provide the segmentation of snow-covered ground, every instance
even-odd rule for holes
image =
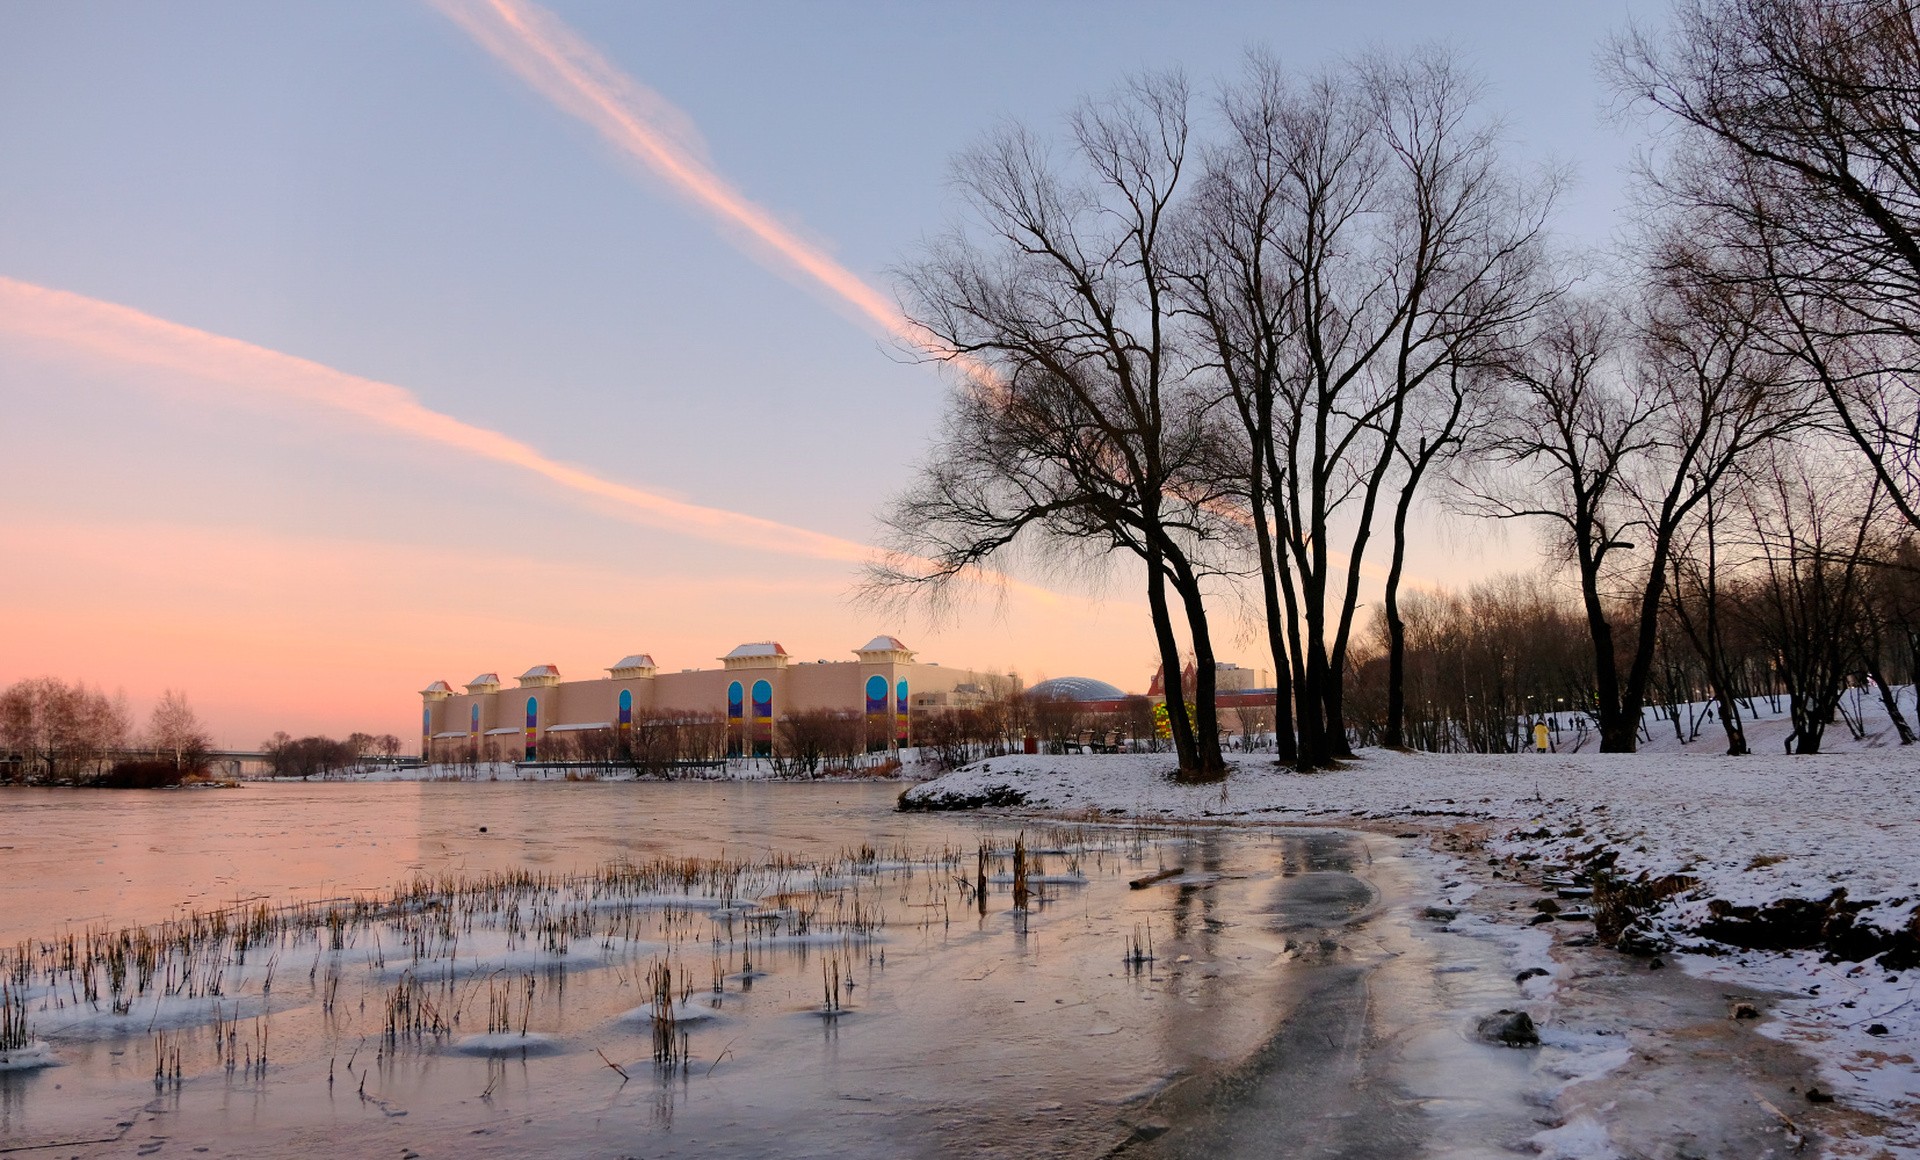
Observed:
[[[1726,733],[1712,702],[1696,702],[1672,707],[1649,707],[1642,712],[1643,727],[1638,748],[1643,753],[1725,752]],[[1846,752],[1899,745],[1899,737],[1876,689],[1855,687],[1842,694],[1839,716],[1823,735],[1823,751]],[[1792,728],[1789,698],[1759,696],[1738,701],[1749,748],[1756,753],[1782,754]],[[1913,685],[1891,687],[1898,708],[1909,725],[1920,730],[1920,714]],[[1574,714],[1549,714],[1562,725],[1555,746],[1562,751],[1575,749]],[[1577,750],[1591,753],[1598,750],[1598,735],[1589,728]]]
[[[1767,1031],[1795,1043],[1820,1063],[1823,1084],[1843,1102],[1913,1127],[1910,1138],[1886,1141],[1901,1155],[1920,1155],[1920,964],[1911,960],[1920,941],[1920,749],[1889,745],[1884,728],[1855,742],[1841,725],[1831,735],[1838,753],[1786,757],[1774,749],[1743,758],[1724,758],[1717,724],[1682,751],[1632,754],[1423,755],[1368,751],[1339,771],[1306,775],[1276,768],[1270,756],[1239,755],[1227,780],[1209,785],[1175,785],[1167,755],[1007,757],[979,763],[908,790],[905,804],[986,804],[1086,814],[1210,822],[1374,823],[1423,832],[1468,823],[1486,826],[1485,847],[1462,866],[1477,875],[1605,870],[1616,881],[1656,884],[1667,891],[1633,928],[1641,949],[1665,954],[1692,972],[1746,989],[1792,993]],[[1809,949],[1753,950],[1771,941],[1824,943]]]

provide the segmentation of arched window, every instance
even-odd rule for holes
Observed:
[[[744,705],[744,690],[740,681],[733,681],[728,687],[726,697],[727,702],[726,715],[727,757],[734,758],[742,756],[745,751],[743,727]]]
[[[621,689],[618,701],[618,721],[620,728],[624,730],[630,728],[632,720],[632,712],[633,698],[631,689]]]
[[[477,701],[470,706],[470,726],[469,730],[470,734],[478,734],[480,730],[480,722],[481,714],[480,707]]]
[[[897,682],[895,703],[896,725],[896,739],[898,744],[904,747],[909,744],[909,686],[905,678]]]
[[[526,704],[524,732],[524,761],[535,761],[537,754],[537,737],[539,706],[537,697],[529,697]]]
[[[878,673],[868,677],[865,687],[866,725],[866,748],[869,753],[886,750],[893,730],[889,714],[887,679]]]
[[[762,679],[755,682],[752,689],[753,739],[753,750],[756,757],[771,757],[773,737],[772,706],[772,687],[769,681]]]

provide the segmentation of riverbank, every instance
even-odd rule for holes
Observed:
[[[1203,786],[1174,785],[1166,756],[1005,757],[977,764],[907,790],[902,808],[1008,807],[1070,816],[1195,822],[1354,825],[1423,837],[1437,850],[1453,854],[1472,889],[1463,905],[1479,918],[1523,921],[1554,935],[1556,952],[1579,962],[1552,982],[1572,1008],[1619,1006],[1639,985],[1610,1000],[1577,980],[1677,963],[1692,978],[1725,990],[1729,1024],[1742,1025],[1750,1007],[1764,1033],[1817,1061],[1817,1092],[1793,1083],[1797,1105],[1774,1104],[1783,1127],[1818,1131],[1835,1155],[1920,1155],[1920,955],[1920,762],[1896,749],[1832,756],[1725,759],[1690,755],[1433,756],[1370,752],[1341,771],[1304,776],[1274,768],[1270,759],[1240,757],[1225,782]],[[1654,1018],[1639,1036],[1655,1053],[1673,1049]],[[1585,1116],[1606,1156],[1608,1118],[1591,1109]]]
[[[910,750],[906,764],[888,757],[852,771],[821,772],[813,775],[778,771],[769,760],[736,758],[710,763],[693,763],[658,773],[640,773],[629,767],[584,764],[548,765],[507,762],[449,763],[421,765],[370,765],[335,771],[310,780],[314,783],[341,782],[527,782],[598,781],[833,782],[901,781],[930,775],[915,764]],[[308,779],[262,776],[255,781],[303,781]]]

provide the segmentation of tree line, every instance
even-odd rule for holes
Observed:
[[[1184,777],[1222,774],[1211,605],[1245,595],[1257,608],[1276,673],[1274,741],[1281,759],[1307,769],[1331,766],[1359,744],[1492,747],[1531,697],[1577,702],[1604,752],[1636,749],[1646,710],[1692,679],[1742,752],[1740,701],[1765,683],[1790,697],[1798,751],[1814,751],[1855,675],[1888,667],[1920,506],[1920,25],[1911,6],[1851,0],[1680,0],[1666,33],[1623,32],[1607,47],[1605,70],[1623,102],[1657,121],[1630,240],[1605,261],[1563,253],[1549,228],[1562,174],[1512,157],[1472,75],[1441,49],[1370,54],[1304,74],[1259,54],[1203,108],[1177,72],[1136,77],[1071,112],[1061,141],[1016,124],[997,131],[954,162],[969,216],[900,271],[901,298],[932,353],[960,369],[944,429],[919,479],[885,514],[890,551],[871,576],[876,595],[938,602],[1004,565],[1093,570],[1124,559],[1142,582],[1166,686],[1168,726]],[[1558,595],[1490,591],[1442,599],[1407,583],[1406,551],[1421,513],[1437,509],[1537,530]],[[1535,656],[1460,679],[1443,727],[1428,706],[1448,684],[1435,655]],[[1180,677],[1183,650],[1194,658],[1192,689]]]
[[[44,677],[23,679],[0,691],[0,781],[45,785],[92,785],[119,788],[154,788],[207,777],[213,740],[183,692],[167,689],[139,728],[123,696],[112,696],[83,682]],[[357,767],[377,754],[392,759],[402,747],[397,736],[356,733],[341,741],[319,735],[295,739],[282,731],[261,745],[262,756],[272,776],[295,777],[323,776]]]
[[[397,735],[354,732],[343,740],[317,734],[296,739],[284,731],[278,731],[259,747],[269,774],[274,777],[310,779],[317,776],[323,778],[359,769],[376,756],[391,762],[399,753],[403,745]]]
[[[57,678],[45,677],[20,680],[0,691],[0,777],[16,783],[97,785],[133,788],[173,784],[204,774],[211,741],[183,692],[167,690],[152,710],[144,728],[137,728],[125,700],[80,682],[67,683]]]

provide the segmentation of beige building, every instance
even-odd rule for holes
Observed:
[[[504,688],[497,673],[479,673],[458,692],[445,681],[435,681],[423,690],[423,752],[429,760],[449,760],[485,749],[537,761],[541,740],[554,733],[621,729],[650,718],[693,714],[727,722],[729,752],[765,754],[771,750],[775,721],[790,714],[819,710],[865,715],[869,735],[900,746],[911,742],[913,716],[974,704],[992,694],[1016,691],[1012,677],[922,663],[898,638],[882,635],[853,650],[854,660],[795,661],[777,641],[745,643],[720,658],[721,668],[660,672],[649,654],[628,655],[609,668],[605,678],[565,681],[555,665],[536,665],[518,676],[512,689]]]

